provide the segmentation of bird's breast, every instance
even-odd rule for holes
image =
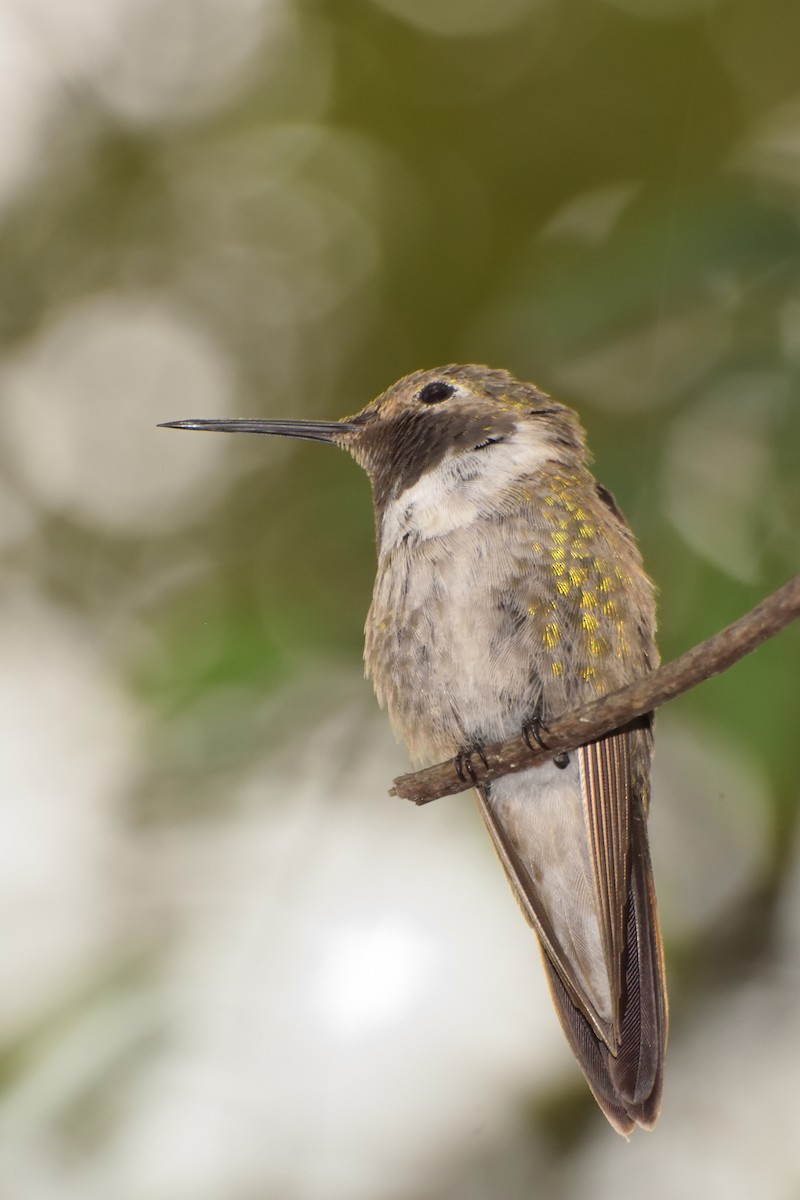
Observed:
[[[441,471],[418,481],[387,508],[380,527],[378,571],[366,631],[366,667],[397,731],[415,757],[447,756],[475,740],[492,741],[514,735],[533,715],[544,719],[624,683],[658,661],[652,639],[652,592],[635,548],[622,527],[594,497],[594,485],[579,475],[571,476],[549,469],[512,483],[488,497],[486,476],[465,474],[460,487],[445,485]]]
[[[519,634],[526,604],[523,592],[515,596],[511,553],[483,522],[467,525],[446,535],[412,543],[410,539],[381,554],[366,631],[365,660],[380,702],[386,705],[393,724],[414,757],[452,754],[470,741],[498,739],[518,731],[534,703],[535,677],[529,648]]]

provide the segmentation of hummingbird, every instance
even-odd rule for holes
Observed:
[[[365,668],[396,732],[418,765],[453,757],[464,763],[485,744],[525,733],[541,741],[549,720],[657,667],[654,590],[627,522],[611,494],[591,475],[585,433],[574,411],[506,371],[478,365],[450,365],[407,375],[351,417],[334,422],[260,419],[201,419],[166,422],[166,427],[275,435],[329,443],[347,450],[371,479],[376,529],[377,571],[365,632]],[[647,833],[653,721],[652,713],[572,751],[477,787],[477,805],[523,914],[536,932],[554,1005],[567,1040],[604,1115],[620,1134],[654,1126],[660,1111],[668,1019],[664,961]]]

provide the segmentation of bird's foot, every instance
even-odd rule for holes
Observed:
[[[549,749],[544,739],[543,734],[546,730],[543,721],[537,716],[533,716],[523,723],[521,734],[523,739],[529,748],[534,752],[538,749],[545,750]]]
[[[477,785],[479,781],[472,760],[477,757],[482,763],[485,770],[488,766],[481,741],[476,741],[461,749],[455,757],[454,761],[456,772],[463,783]]]
[[[545,750],[549,749],[543,734],[546,734],[546,728],[540,717],[534,716],[524,723],[522,729],[522,735],[523,739],[530,749],[534,751],[538,749]],[[568,766],[570,761],[569,754],[563,750],[553,755],[553,762],[557,768],[564,769]]]

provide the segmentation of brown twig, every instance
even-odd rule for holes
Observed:
[[[733,624],[672,661],[621,689],[552,720],[543,732],[546,748],[532,749],[522,735],[483,747],[481,756],[474,755],[470,765],[472,778],[467,783],[451,760],[396,778],[391,793],[421,805],[436,799],[529,767],[561,751],[567,751],[603,735],[679,696],[705,680],[721,673],[780,631],[800,615],[800,579],[798,575]]]

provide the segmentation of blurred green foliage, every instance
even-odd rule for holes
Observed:
[[[800,257],[797,193],[735,163],[766,112],[794,94],[795,78],[784,72],[749,95],[746,60],[733,69],[720,52],[730,21],[738,26],[737,46],[755,26],[777,56],[793,6],[773,3],[762,9],[724,3],[673,22],[640,20],[604,3],[546,5],[521,26],[484,38],[428,37],[365,3],[307,6],[309,19],[327,21],[335,49],[336,87],[326,127],[357,135],[393,163],[383,180],[374,226],[381,265],[370,303],[354,315],[347,351],[325,372],[327,329],[307,328],[304,354],[320,358],[321,376],[298,381],[291,411],[343,416],[407,370],[458,359],[503,364],[577,405],[588,427],[599,474],[618,494],[642,538],[649,567],[661,588],[662,647],[671,656],[733,618],[796,568],[800,437],[796,354],[781,343],[781,320],[796,320]],[[270,661],[272,643],[353,657],[368,600],[371,552],[366,488],[355,467],[302,447],[277,471],[270,446],[258,446],[260,458],[215,526],[203,518],[203,536],[215,549],[229,599],[220,599],[213,578],[215,620],[231,628],[217,640],[218,663],[201,677],[205,685],[249,677],[257,663]],[[780,411],[758,419],[758,389],[751,397],[755,429],[772,464],[762,490],[748,497],[748,511],[721,512],[718,519],[753,523],[760,548],[759,569],[746,584],[677,539],[662,509],[665,445],[674,421],[739,372],[779,371],[786,387]],[[98,174],[85,177],[90,208],[118,212],[108,225],[129,242],[138,229],[151,248],[148,284],[158,283],[166,264],[151,253],[154,235],[166,246],[180,221],[159,187],[160,173],[176,174],[175,153],[213,156],[231,135],[269,125],[272,115],[257,93],[174,149],[169,134],[131,146],[108,130]],[[792,754],[785,723],[795,686],[798,634],[789,631],[781,644],[683,702],[696,718],[736,729],[770,767],[783,817],[797,805]],[[541,233],[573,198],[622,182],[633,192],[606,235]],[[259,310],[239,303],[233,342],[250,349],[240,411],[279,412],[261,381],[270,371],[258,354]],[[354,188],[323,149],[301,169],[347,196]],[[597,362],[603,404],[595,403],[590,375],[580,374],[579,396],[558,381],[575,361]],[[178,680],[194,677],[192,637],[181,637],[171,661]],[[601,356],[627,339],[632,344],[625,378],[625,354],[609,366]],[[113,254],[101,259],[112,281],[120,265]],[[193,592],[181,601],[202,610],[202,596]],[[237,224],[235,180],[228,219]],[[705,453],[716,455],[713,428]]]
[[[16,368],[74,307],[115,294],[165,302],[190,318],[231,367],[237,415],[343,417],[409,371],[460,360],[504,366],[576,407],[588,431],[598,477],[615,492],[636,531],[660,595],[661,652],[670,658],[729,623],[798,570],[800,555],[800,84],[796,65],[800,12],[795,0],[647,3],[643,0],[540,0],[481,36],[435,33],[366,0],[296,0],[287,47],[267,37],[230,96],[196,115],[137,121],[122,117],[87,78],[62,77],[62,101],[36,170],[0,213],[0,330],[6,366]],[[220,780],[277,736],[265,703],[287,686],[331,667],[357,669],[373,570],[373,529],[368,484],[353,462],[320,447],[233,439],[221,462],[219,491],[198,496],[196,511],[113,529],[98,485],[95,511],[44,496],[5,431],[0,439],[0,463],[11,491],[36,511],[31,532],[3,545],[5,571],[90,624],[102,653],[152,718],[147,760],[131,793],[131,822],[202,815],[229,802]],[[699,688],[675,705],[687,723],[756,761],[768,780],[772,852],[765,878],[752,881],[771,920],[786,876],[800,801],[795,756],[800,629],[793,628],[721,678]],[[92,454],[76,449],[78,474],[91,483],[99,453],[151,486],[149,442],[130,440],[116,427],[121,401],[97,387]],[[181,471],[193,436],[152,430],[152,413],[143,403],[135,418]],[[213,415],[181,392],[164,398],[160,420]],[[684,982],[703,974],[684,946]],[[730,955],[755,953],[760,930]],[[558,1098],[551,1124],[564,1125]],[[3,1072],[18,1070],[10,1050]]]
[[[0,310],[7,353],[25,344],[60,309],[102,291],[152,290],[184,304],[233,357],[239,377],[238,411],[344,415],[409,370],[455,360],[500,363],[580,408],[601,478],[615,490],[643,540],[647,563],[661,590],[662,645],[670,656],[731,619],[797,568],[800,419],[796,391],[800,345],[800,166],[790,137],[774,146],[764,129],[798,93],[785,46],[797,19],[792,0],[684,5],[673,20],[649,19],[646,6],[563,0],[531,6],[527,17],[485,36],[433,36],[363,0],[344,5],[308,0],[295,6],[300,37],[285,75],[274,70],[271,46],[235,100],[197,121],[131,125],[114,118],[86,89],[66,81],[60,135],[38,176],[6,212],[0,230]],[[355,658],[369,595],[372,529],[366,485],[353,464],[303,446],[279,461],[271,445],[243,449],[250,469],[196,525],[164,531],[166,557],[192,556],[201,542],[213,565],[200,580],[175,589],[149,613],[161,644],[152,661],[128,664],[146,693],[170,706],[236,683],[269,687],[296,656]],[[742,374],[755,380],[732,419],[757,440],[765,463],[741,504],[713,504],[716,522],[735,526],[752,553],[746,566],[722,565],[682,538],[663,507],[676,464],[668,453],[674,427]],[[799,634],[792,630],[779,646],[682,702],[695,718],[735,729],[770,768],[782,828],[797,804],[792,744],[784,729],[794,690]],[[75,604],[95,607],[159,564],[151,532],[137,544],[128,543],[103,596],[72,589]],[[333,64],[330,101],[311,117],[303,108],[304,51],[323,43]],[[710,463],[728,442],[724,404],[703,428]],[[781,399],[761,416],[758,372],[781,377]],[[275,317],[271,270],[277,266],[297,312]],[[308,271],[324,272],[331,296],[305,312]],[[276,258],[274,192],[286,187],[284,255]],[[57,536],[50,548],[69,576],[75,538]],[[291,215],[320,194],[326,198],[307,229]],[[276,349],[285,333],[297,350],[276,373]],[[165,418],[192,414],[192,396],[178,396]],[[702,477],[692,501],[705,505]],[[35,566],[52,578],[58,565]]]
[[[295,7],[300,36],[284,75],[274,70],[271,46],[237,98],[203,120],[135,126],[116,119],[80,86],[67,85],[59,139],[38,177],[6,213],[0,229],[0,310],[7,351],[25,343],[58,309],[108,289],[165,291],[189,309],[234,358],[239,376],[238,412],[344,415],[407,371],[449,361],[487,361],[533,379],[579,409],[588,428],[599,475],[618,495],[641,537],[650,571],[660,586],[663,652],[671,656],[731,619],[797,568],[800,419],[796,390],[800,345],[800,167],[790,169],[797,146],[758,137],[798,90],[785,50],[797,17],[791,0],[685,5],[672,20],[648,19],[647,6],[562,1],[531,6],[527,18],[481,37],[431,35],[363,0],[345,5],[309,0]],[[168,558],[204,547],[214,562],[201,581],[176,590],[151,615],[161,645],[153,660],[128,664],[145,692],[169,708],[231,684],[271,686],[297,657],[355,658],[369,595],[372,529],[366,484],[353,464],[303,446],[278,462],[272,445],[240,451],[250,466],[217,509],[188,528],[165,532]],[[684,541],[665,515],[672,429],[710,393],[748,372],[755,378],[746,421],[768,465],[741,505],[714,507],[716,521],[745,524],[756,562],[726,570]],[[781,645],[681,703],[699,720],[736,728],[773,774],[781,829],[797,806],[792,752],[784,727],[794,688],[798,633],[788,632]],[[304,226],[288,227],[280,271],[287,293],[298,280],[297,313],[284,325],[298,355],[275,389],[276,325],[269,286],[276,255],[271,194],[280,184],[300,212],[307,193],[348,208],[364,226],[354,235],[325,227],[327,207],[314,214],[317,243],[307,248]],[[325,44],[333,68],[329,102],[312,117],[303,109],[304,48]],[[306,254],[328,275],[331,297],[316,312],[303,309]],[[115,586],[125,588],[158,557],[128,544]],[[757,372],[781,376],[782,400],[761,418]],[[178,396],[165,418],[192,414],[191,397]],[[714,423],[704,426],[709,461],[717,454]],[[367,238],[369,259],[348,278]],[[753,37],[760,47],[757,61],[745,51]],[[72,595],[88,606],[106,597]],[[693,501],[705,503],[702,478]]]

